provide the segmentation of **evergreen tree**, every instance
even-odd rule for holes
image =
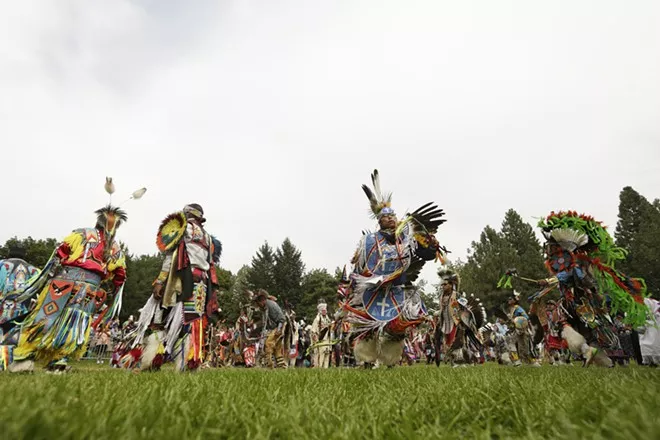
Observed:
[[[264,289],[272,294],[276,286],[275,279],[275,256],[273,250],[267,242],[264,242],[252,259],[251,266],[248,274],[247,275],[247,281],[249,288],[253,290]]]
[[[648,208],[649,202],[631,187],[627,186],[622,189],[619,198],[619,206],[618,219],[615,231],[615,236],[617,245],[630,251],[635,248],[635,241],[639,236],[641,223],[644,217],[643,212]]]
[[[485,293],[490,292],[495,290],[499,279],[503,272],[508,268],[513,267],[517,259],[517,255],[515,250],[504,238],[498,231],[487,225],[480,235],[479,242],[471,242],[471,248],[468,252],[467,262],[463,269],[464,274],[461,274],[462,281],[462,285],[461,289],[467,291],[476,291]]]
[[[524,276],[536,279],[547,277],[547,270],[544,264],[543,248],[534,232],[533,227],[529,224],[524,222],[521,216],[515,210],[511,209],[505,215],[501,233],[503,237],[513,248],[517,257],[513,266],[524,272]],[[520,287],[529,291],[530,284]],[[532,289],[536,288],[532,285]]]
[[[650,294],[656,297],[660,297],[660,269],[657,264],[657,257],[660,250],[660,204],[657,199],[652,203],[630,187],[624,187],[620,194],[619,212],[615,235],[616,244],[628,251],[627,259],[616,267],[630,276],[644,278]]]
[[[468,251],[467,262],[457,267],[461,280],[460,290],[469,294],[473,293],[479,296],[487,310],[501,305],[512,292],[508,290],[498,289],[496,284],[507,269],[516,268],[524,276],[532,278],[541,278],[546,276],[543,261],[542,247],[535,235],[532,226],[524,222],[520,216],[514,209],[507,211],[500,232],[489,226],[485,227],[481,234],[478,242],[472,242],[471,247]],[[522,293],[523,299],[535,291],[536,286],[514,280],[516,290]]]
[[[275,295],[282,300],[282,304],[286,300],[295,308],[301,304],[302,298],[301,282],[305,267],[301,257],[301,253],[292,243],[287,237],[275,254],[275,266],[274,270],[275,288]]]
[[[341,280],[343,275],[344,268],[342,267],[336,267],[334,273],[334,277],[338,284]],[[347,273],[349,272],[349,268],[347,266],[346,271],[347,269]]]

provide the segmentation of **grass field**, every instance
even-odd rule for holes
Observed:
[[[456,438],[653,439],[660,439],[660,370],[636,367],[608,369],[570,367],[508,368],[494,365],[457,369],[429,366],[402,367],[389,370],[302,370],[272,371],[235,369],[207,370],[192,374],[178,374],[169,370],[159,373],[133,374],[123,371],[96,368],[93,364],[78,364],[74,372],[60,376],[37,373],[29,375],[0,374],[2,439],[56,439],[63,438],[116,439],[317,438]]]

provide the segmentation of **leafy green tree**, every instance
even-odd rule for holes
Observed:
[[[220,267],[216,267],[216,274],[218,281],[218,286],[219,290],[229,291],[232,287],[234,282],[234,276],[231,271]]]
[[[41,268],[46,264],[58,244],[57,240],[53,238],[35,240],[30,236],[23,239],[19,239],[16,237],[10,238],[0,249],[0,259],[5,258],[9,255],[9,251],[11,247],[20,247],[26,250],[25,262],[26,261],[36,267]]]
[[[251,269],[248,265],[243,265],[237,272],[235,276],[233,276],[231,287],[227,290],[221,289],[218,300],[221,308],[223,309],[223,319],[225,319],[227,323],[231,324],[235,323],[240,313],[241,307],[247,303],[246,291],[251,289],[248,279]]]
[[[138,316],[140,308],[145,304],[152,292],[152,283],[159,273],[163,262],[163,256],[158,254],[152,255],[142,255],[138,256],[130,254],[126,248],[127,279],[124,288],[122,310],[120,316],[123,320],[131,315]]]
[[[295,307],[297,315],[306,319],[309,323],[317,313],[316,308],[319,300],[323,299],[328,305],[329,314],[335,308],[336,302],[336,295],[338,284],[337,278],[329,274],[326,269],[313,269],[302,277],[301,289],[303,293],[301,302]]]

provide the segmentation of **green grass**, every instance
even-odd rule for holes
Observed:
[[[551,438],[660,439],[660,371],[638,367],[608,369],[569,367],[509,368],[492,365],[458,369],[429,366],[403,367],[390,370],[302,370],[272,371],[235,369],[207,370],[192,374],[178,374],[172,371],[139,375],[80,363],[74,372],[61,376],[43,374],[21,375],[0,374],[0,418],[2,438],[50,439],[59,438],[121,439],[312,438],[484,438]]]

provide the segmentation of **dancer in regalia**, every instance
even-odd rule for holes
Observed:
[[[311,336],[313,347],[312,352],[313,366],[317,368],[330,368],[332,347],[331,340],[331,333],[330,329],[332,322],[330,318],[327,314],[327,305],[324,300],[320,300],[317,306],[317,315],[312,324]]]
[[[606,353],[620,348],[610,311],[625,313],[625,322],[636,326],[644,323],[650,311],[644,303],[646,295],[646,285],[642,279],[629,277],[615,269],[615,262],[625,259],[626,251],[616,246],[613,239],[602,225],[591,217],[570,211],[553,213],[538,223],[546,239],[545,247],[546,265],[552,277],[536,282],[543,288],[531,297],[530,301],[534,303],[556,288],[561,295],[554,314],[554,325],[561,325],[561,335],[571,351],[583,357],[585,367],[593,363],[603,366],[613,365]],[[511,276],[518,276],[514,271],[509,271],[500,284],[509,287]]]
[[[24,248],[20,247],[10,247],[8,255],[6,259],[0,260],[0,302],[5,295],[11,292],[15,292],[23,289],[29,280],[40,272],[39,269],[33,266],[24,260],[26,253]]]
[[[413,284],[426,261],[442,257],[442,250],[434,235],[443,222],[443,211],[431,203],[426,204],[399,221],[391,205],[391,196],[381,193],[378,171],[372,173],[373,190],[364,184],[363,189],[369,200],[372,213],[379,226],[378,232],[364,234],[352,261],[354,267],[349,288],[346,293],[346,301],[342,304],[347,322],[351,323],[351,332],[355,342],[354,352],[357,360],[367,367],[376,363],[393,366],[401,359],[406,328],[423,322],[426,312],[418,291]]]
[[[445,361],[454,366],[468,363],[475,358],[475,354],[483,350],[483,343],[479,329],[486,321],[485,311],[479,299],[473,295],[469,297],[458,292],[460,279],[457,273],[450,269],[442,269],[437,272],[441,279],[440,307],[435,317],[435,329],[436,353],[443,352]],[[436,365],[440,365],[440,356],[436,356]]]
[[[202,207],[198,204],[188,204],[179,212],[174,213],[163,219],[157,235],[157,247],[165,256],[160,273],[153,284],[153,293],[141,311],[133,347],[143,346],[143,353],[135,352],[133,357],[142,355],[140,369],[152,369],[152,355],[156,356],[162,351],[175,360],[178,371],[195,370],[202,364],[206,333],[207,319],[218,312],[217,293],[217,278],[215,266],[219,260],[222,248],[220,242],[212,237],[204,228],[205,219]],[[152,331],[145,342],[145,336],[148,329]]]
[[[106,324],[119,313],[124,282],[126,278],[126,266],[125,257],[115,237],[116,231],[127,219],[126,212],[110,204],[96,211],[96,227],[76,229],[60,243],[39,276],[32,279],[15,300],[21,304],[30,298],[38,296],[33,310],[21,322],[20,327],[16,327],[17,344],[13,352],[14,362],[9,371],[24,371],[33,369],[33,360],[48,362],[48,369],[60,371],[66,369],[66,359],[78,359],[86,352],[92,327]],[[140,189],[130,197],[136,199],[141,197],[147,189]],[[111,195],[114,189],[106,183],[106,189]],[[112,304],[110,308],[104,305],[109,297]],[[7,335],[4,343],[8,344],[12,335]]]
[[[533,315],[533,321],[520,304],[520,294],[514,290],[513,295],[508,298],[502,315],[509,324],[509,342],[510,353],[514,366],[518,366],[524,364],[540,367],[536,345],[541,342],[543,335],[543,329],[536,315]]]
[[[544,299],[548,297],[543,297],[534,302],[530,308],[530,314],[536,314],[543,331],[543,347],[551,365],[561,365],[568,361],[568,346],[565,340],[561,338],[561,321],[562,311],[558,309],[557,302],[551,299]]]
[[[10,299],[6,300],[11,293],[15,297],[26,286],[30,279],[38,275],[40,270],[25,261],[25,249],[21,247],[10,247],[8,255],[6,259],[0,260],[0,340],[2,340],[5,333],[9,332],[15,325],[14,321],[17,317],[25,315],[29,312],[30,300],[23,303],[18,303]]]

